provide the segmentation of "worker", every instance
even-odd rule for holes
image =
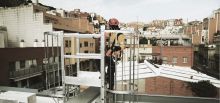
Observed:
[[[114,33],[107,33],[109,34],[105,34],[106,42],[107,42],[106,46],[105,63],[105,64],[107,67],[106,79],[108,86],[109,84],[108,89],[113,90],[114,88],[115,69],[116,63],[118,61],[121,59],[121,53],[124,48],[124,44],[125,36],[121,33],[116,34]],[[108,25],[110,30],[120,30],[119,25],[118,27],[119,23],[118,20],[114,18],[109,20]]]

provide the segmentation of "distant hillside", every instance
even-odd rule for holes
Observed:
[[[144,22],[137,22],[139,23],[135,22],[130,22],[126,24],[129,26],[127,27],[133,27],[134,28],[138,27],[139,28],[143,28],[145,24]]]

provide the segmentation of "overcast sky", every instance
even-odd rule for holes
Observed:
[[[103,16],[104,16],[104,18],[108,20],[110,18],[114,17],[118,19],[123,22],[130,22],[137,21],[148,22],[157,19],[166,19],[181,18],[185,20],[186,22],[187,18],[189,21],[194,20],[201,20],[206,17],[210,16],[212,14],[213,10],[220,8],[220,0],[40,0],[38,1],[42,3],[57,8],[62,8],[69,11],[79,8],[81,11],[86,12],[94,12]]]

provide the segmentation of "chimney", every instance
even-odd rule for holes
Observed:
[[[31,1],[35,4],[38,4],[40,2],[37,0],[33,0]]]
[[[21,48],[25,47],[23,38],[20,42],[20,46]]]
[[[32,46],[37,47],[38,47],[38,40],[36,38],[34,41],[34,45]]]

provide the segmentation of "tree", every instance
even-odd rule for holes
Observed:
[[[157,41],[156,37],[153,37],[150,41],[152,44],[152,46],[156,46],[157,45]]]
[[[0,7],[13,7],[18,6],[23,4],[27,4],[29,2],[30,4],[30,0],[26,1],[28,0],[0,0]]]
[[[217,95],[217,88],[212,84],[208,81],[200,81],[196,83],[194,83],[190,82],[189,84],[191,88],[191,89],[197,96],[202,97],[216,97]]]
[[[143,38],[140,38],[139,44],[147,44],[147,40],[148,41],[145,37],[141,37]]]
[[[216,36],[220,35],[220,31],[218,30],[215,34],[214,32],[214,36]]]

